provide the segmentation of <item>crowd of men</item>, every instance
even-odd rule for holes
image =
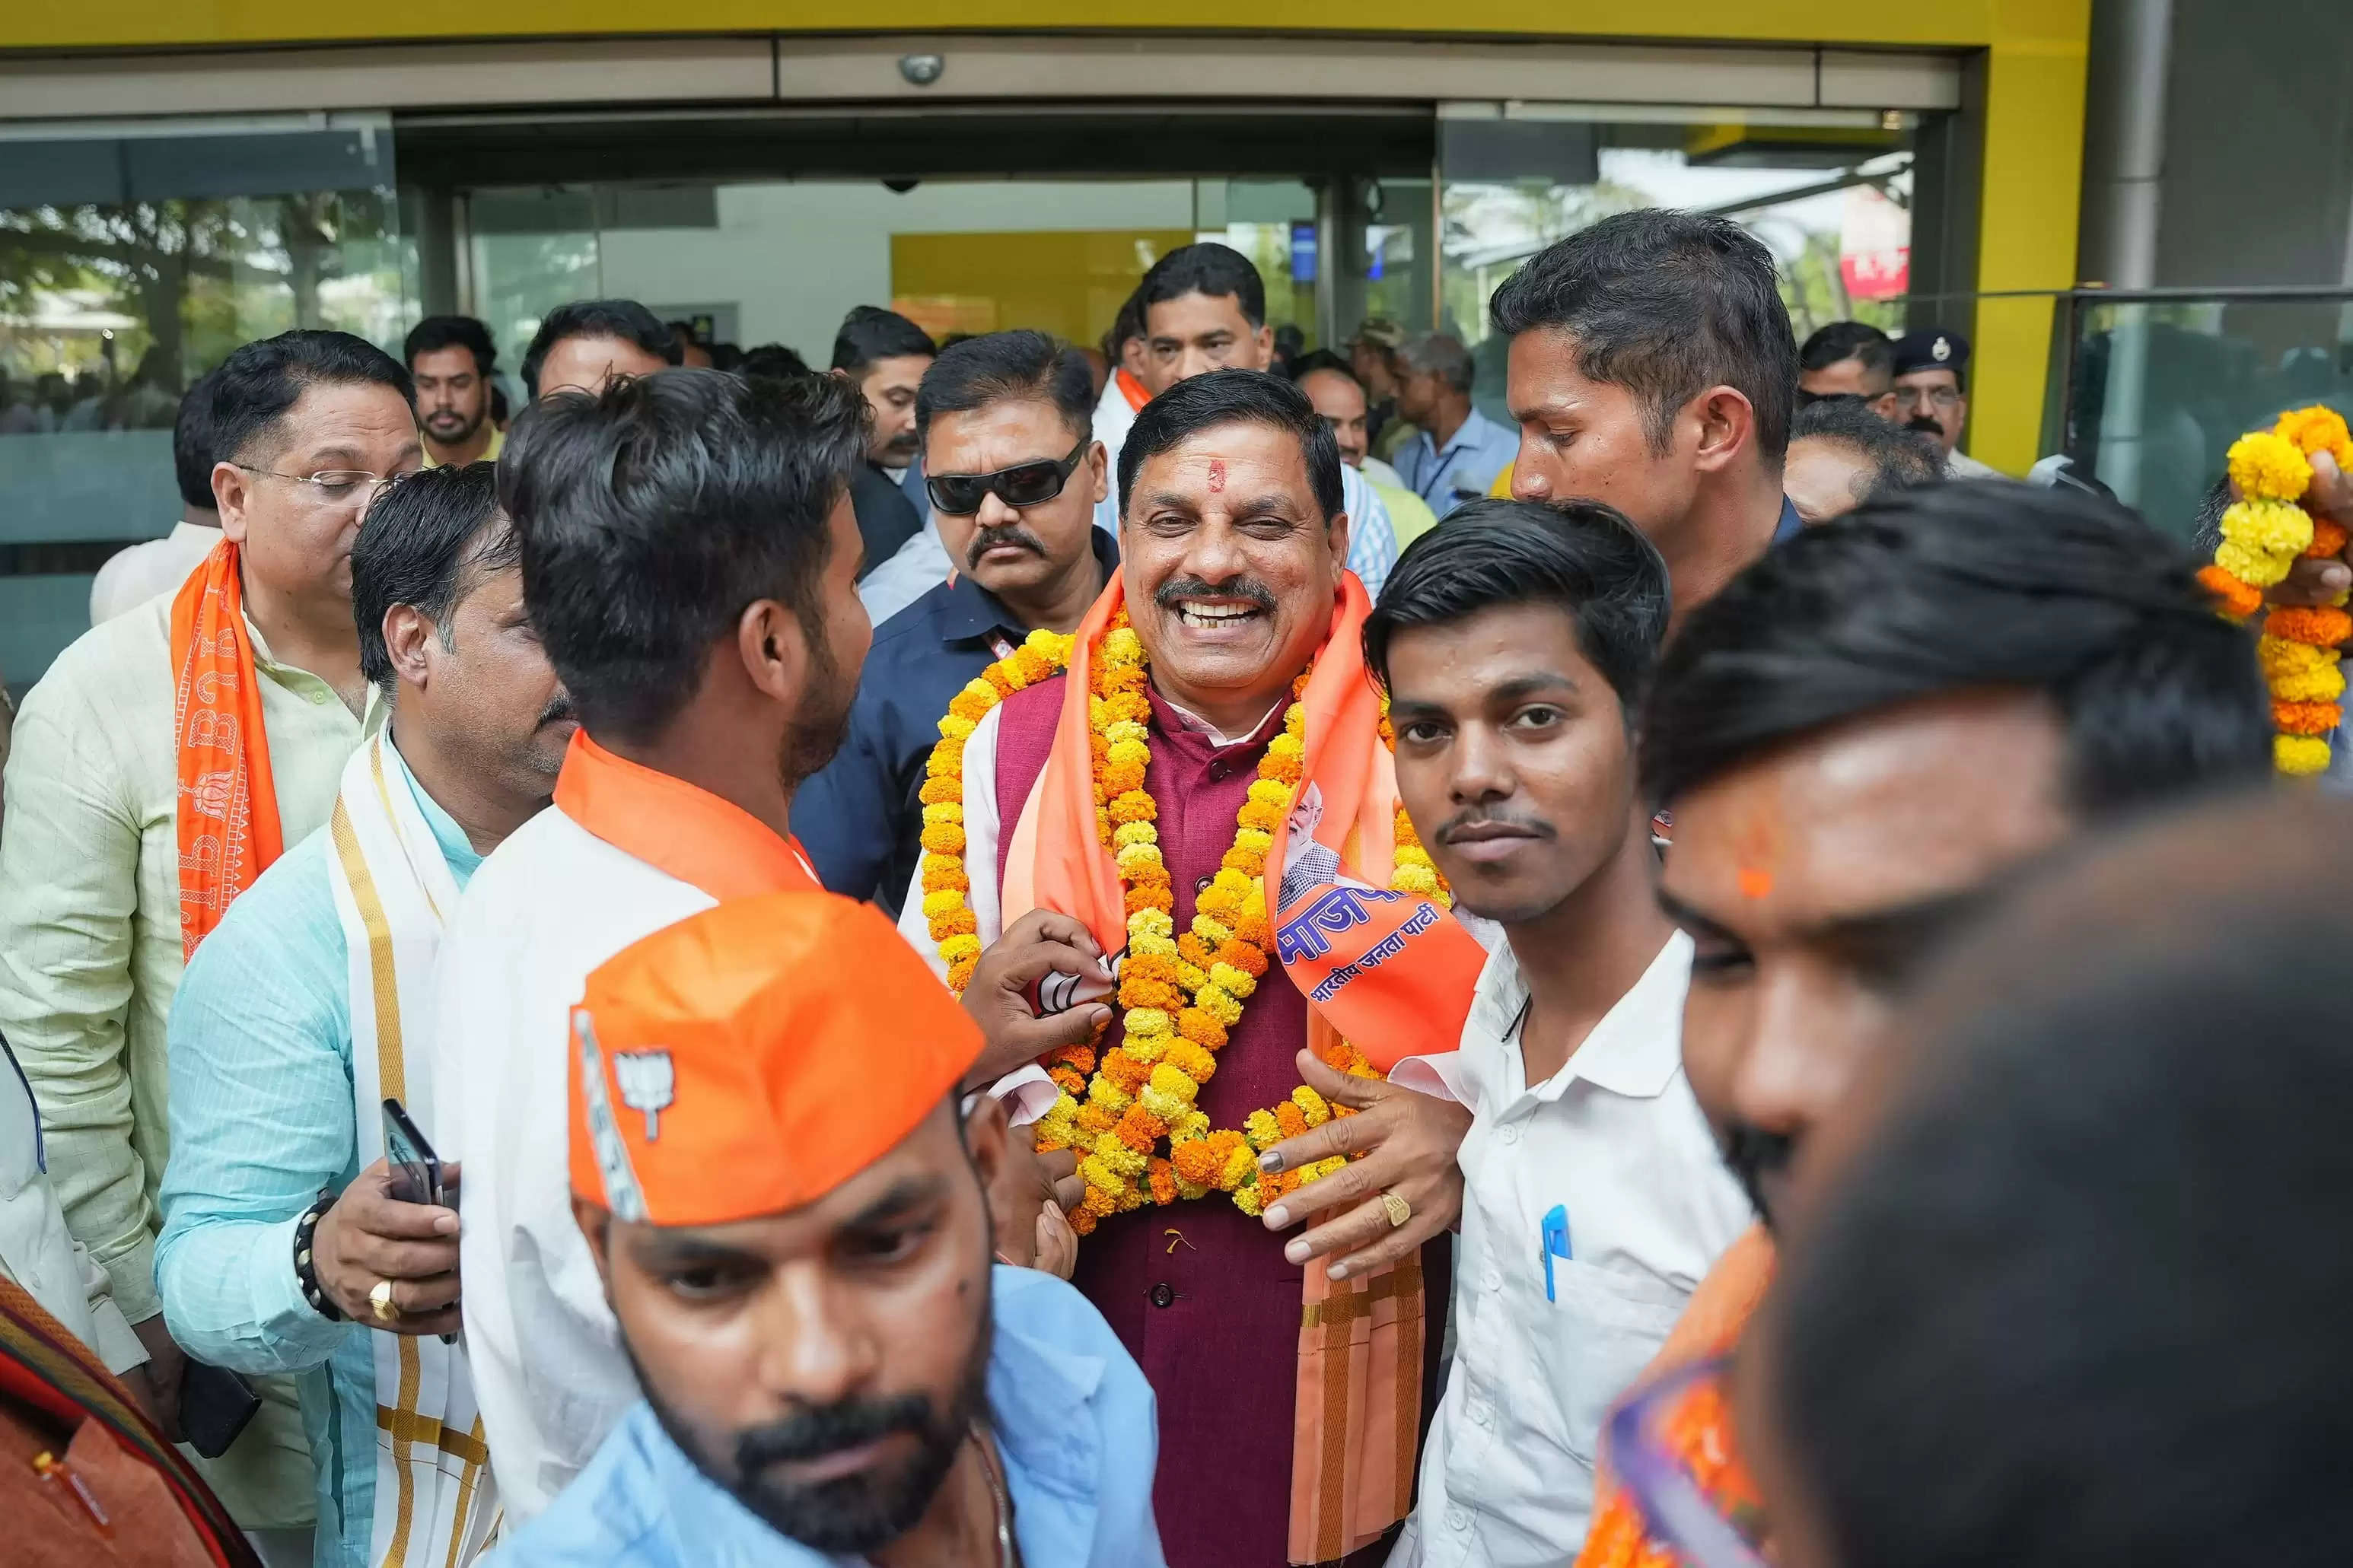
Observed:
[[[1213,243],[1164,256],[1093,353],[1024,330],[937,343],[899,314],[852,311],[821,374],[782,347],[722,353],[621,300],[552,311],[522,363],[529,404],[501,424],[491,338],[465,318],[427,319],[396,358],[348,334],[302,330],[244,345],[189,391],[174,433],[184,521],[100,582],[104,605],[23,706],[1,819],[0,1408],[0,1490],[31,1563],[394,1564],[1494,1565],[2324,1563],[2337,1550],[2341,1255],[2301,1223],[2340,1194],[2345,811],[2271,782],[2270,704],[2252,636],[2217,615],[2182,545],[2081,488],[1963,477],[1965,342],[1842,323],[1796,342],[1768,252],[1726,220],[1651,210],[1611,217],[1537,254],[1493,296],[1513,426],[1479,412],[1462,344],[1370,321],[1346,353],[1280,354],[1251,264]],[[2348,563],[2310,560],[2274,592],[2285,604],[2337,596]],[[2353,484],[2320,458],[2315,510],[2353,523]]]

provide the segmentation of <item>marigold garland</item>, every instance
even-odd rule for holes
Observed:
[[[1252,1111],[1242,1129],[1215,1129],[1195,1101],[1272,956],[1273,935],[1264,904],[1263,864],[1303,772],[1305,673],[1295,681],[1282,731],[1270,743],[1238,816],[1235,837],[1185,933],[1175,931],[1173,883],[1157,843],[1156,805],[1143,786],[1150,760],[1145,650],[1123,611],[1099,644],[1089,700],[1098,831],[1124,881],[1128,944],[1117,996],[1124,1013],[1122,1043],[1099,1055],[1092,1044],[1060,1048],[1043,1062],[1061,1094],[1034,1130],[1038,1149],[1075,1149],[1088,1194],[1070,1222],[1083,1236],[1112,1213],[1225,1192],[1246,1214],[1343,1165],[1338,1157],[1282,1173],[1259,1171],[1258,1152],[1348,1111],[1303,1083],[1282,1103]],[[924,783],[923,909],[956,992],[968,983],[978,951],[962,857],[962,748],[980,719],[1005,696],[1068,665],[1071,638],[1034,632],[1022,647],[963,689],[944,719]],[[1448,900],[1441,880],[1402,808],[1396,814],[1393,888]],[[1342,1039],[1320,1053],[1327,1065],[1349,1076],[1382,1077],[1353,1045]]]
[[[2246,434],[2229,449],[2228,472],[2241,497],[2224,512],[2215,562],[2199,574],[2224,615],[2234,620],[2246,620],[2263,607],[2263,591],[2285,580],[2296,558],[2338,555],[2348,547],[2348,531],[2337,523],[2314,520],[2301,506],[2314,480],[2311,456],[2327,451],[2345,473],[2353,474],[2353,438],[2342,416],[2316,405],[2282,416],[2272,431]],[[2345,684],[2338,650],[2353,635],[2353,619],[2342,608],[2273,608],[2264,617],[2257,649],[2273,697],[2275,766],[2282,773],[2302,776],[2324,772],[2331,762],[2328,737],[2342,723]]]

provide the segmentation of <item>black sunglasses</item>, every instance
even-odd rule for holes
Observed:
[[[966,517],[978,511],[986,497],[993,493],[1009,507],[1019,509],[1039,505],[1059,496],[1092,443],[1092,434],[1082,437],[1062,461],[1037,460],[1019,464],[993,473],[977,475],[933,475],[926,478],[926,489],[934,507],[944,514]]]

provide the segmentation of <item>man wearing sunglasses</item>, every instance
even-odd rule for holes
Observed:
[[[207,379],[222,539],[179,588],[90,631],[62,654],[26,701],[6,773],[7,835],[0,849],[0,1017],[43,1109],[50,1170],[75,1236],[112,1276],[114,1299],[145,1345],[147,1391],[174,1436],[183,1357],[165,1329],[154,1279],[155,1202],[168,1149],[165,1018],[186,957],[280,852],[325,825],[369,704],[352,605],[350,555],[364,511],[384,479],[423,465],[408,373],[381,350],[341,331],[297,331],[240,347]],[[262,1412],[206,1474],[240,1524],[308,1562],[314,1501],[303,1432],[290,1385],[264,1383]]]
[[[797,796],[792,825],[828,889],[872,900],[895,915],[921,854],[924,763],[939,737],[937,722],[958,690],[1035,629],[1073,630],[1119,562],[1115,536],[1093,526],[1094,508],[1109,489],[1104,448],[1091,436],[1093,388],[1087,361],[1042,332],[1018,330],[968,339],[944,352],[923,378],[914,411],[932,509],[951,570],[949,578],[877,627],[842,747],[831,763],[806,784]]]

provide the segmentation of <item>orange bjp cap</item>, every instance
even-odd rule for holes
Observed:
[[[570,1022],[571,1190],[623,1219],[670,1226],[716,1225],[797,1209],[824,1195],[894,1148],[958,1085],[983,1048],[978,1027],[885,917],[871,906],[823,892],[791,891],[726,901],[632,944],[590,973]]]

